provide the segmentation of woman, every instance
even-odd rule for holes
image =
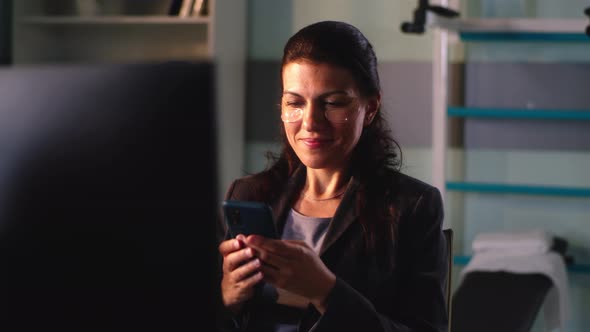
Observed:
[[[399,172],[397,144],[390,136],[380,109],[381,98],[376,56],[369,41],[353,26],[342,22],[324,21],[304,27],[289,39],[284,49],[281,72],[282,82],[281,118],[283,122],[284,145],[281,153],[267,170],[235,181],[227,191],[226,199],[266,202],[272,207],[280,241],[253,235],[231,239],[224,235],[219,247],[223,276],[221,282],[225,327],[246,331],[445,331],[448,319],[444,296],[446,269],[444,239],[442,231],[443,210],[439,190]]]

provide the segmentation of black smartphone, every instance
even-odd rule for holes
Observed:
[[[278,238],[277,232],[274,224],[272,210],[266,203],[259,202],[232,200],[223,200],[222,205],[225,222],[229,230],[230,235],[232,238],[240,234],[247,236],[253,234],[261,235],[270,238]]]

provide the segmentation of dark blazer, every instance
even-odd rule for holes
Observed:
[[[328,298],[328,310],[322,315],[311,305],[300,313],[299,331],[447,331],[448,318],[444,292],[447,272],[445,241],[442,231],[443,209],[440,192],[434,187],[401,173],[396,190],[399,194],[398,209],[400,217],[395,241],[382,252],[371,255],[362,249],[364,244],[363,231],[359,220],[356,201],[360,182],[353,176],[329,227],[320,251],[320,257],[325,264],[337,277],[336,285]],[[234,181],[227,191],[226,199],[267,202],[272,208],[277,229],[281,232],[294,199],[305,180],[305,168],[301,166],[288,181],[278,196],[261,189],[261,174],[249,176]],[[239,330],[247,331],[253,320],[265,316],[257,311],[257,305],[247,305],[244,313],[237,323]],[[390,268],[384,268],[383,257],[392,264]],[[227,231],[222,223],[221,232]]]

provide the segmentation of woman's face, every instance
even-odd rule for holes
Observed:
[[[361,135],[363,127],[370,123],[379,105],[379,97],[367,98],[362,97],[351,74],[348,70],[329,64],[302,61],[288,63],[283,68],[282,78],[283,82],[283,91],[281,105],[282,118],[291,122],[284,122],[286,136],[292,148],[304,165],[316,169],[345,169],[350,159],[351,154]]]

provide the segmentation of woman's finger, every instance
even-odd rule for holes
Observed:
[[[280,269],[285,267],[291,265],[292,261],[284,257],[275,254],[275,253],[267,251],[264,249],[260,249],[256,251],[256,255],[265,265],[269,265],[277,269]]]
[[[247,261],[254,257],[254,253],[253,249],[249,248],[245,248],[240,250],[232,252],[224,257],[223,262],[223,267],[225,271],[229,272],[233,271],[242,265]]]
[[[231,253],[231,252],[239,250],[241,247],[240,242],[236,239],[231,239],[223,241],[219,244],[218,249],[219,253],[223,256],[225,256]]]
[[[245,240],[245,245],[252,248],[256,249],[258,251],[263,251],[271,253],[275,255],[285,257],[285,258],[294,257],[299,250],[298,246],[281,240],[266,238],[262,236],[254,235],[249,235]]]
[[[245,248],[245,242],[246,238],[243,234],[239,234],[233,239],[229,239],[224,241],[219,244],[218,250],[222,256],[226,256],[228,254],[232,252],[240,249]]]
[[[279,279],[279,270],[278,270],[274,267],[263,264],[262,264],[260,268],[261,273],[262,272],[265,281],[270,283],[274,285]]]
[[[259,259],[255,258],[244,264],[232,271],[231,275],[234,282],[238,283],[243,281],[247,279],[259,270],[261,266],[261,263]]]
[[[244,279],[239,283],[240,287],[246,288],[250,288],[254,286],[261,281],[264,277],[264,273],[260,271]]]

